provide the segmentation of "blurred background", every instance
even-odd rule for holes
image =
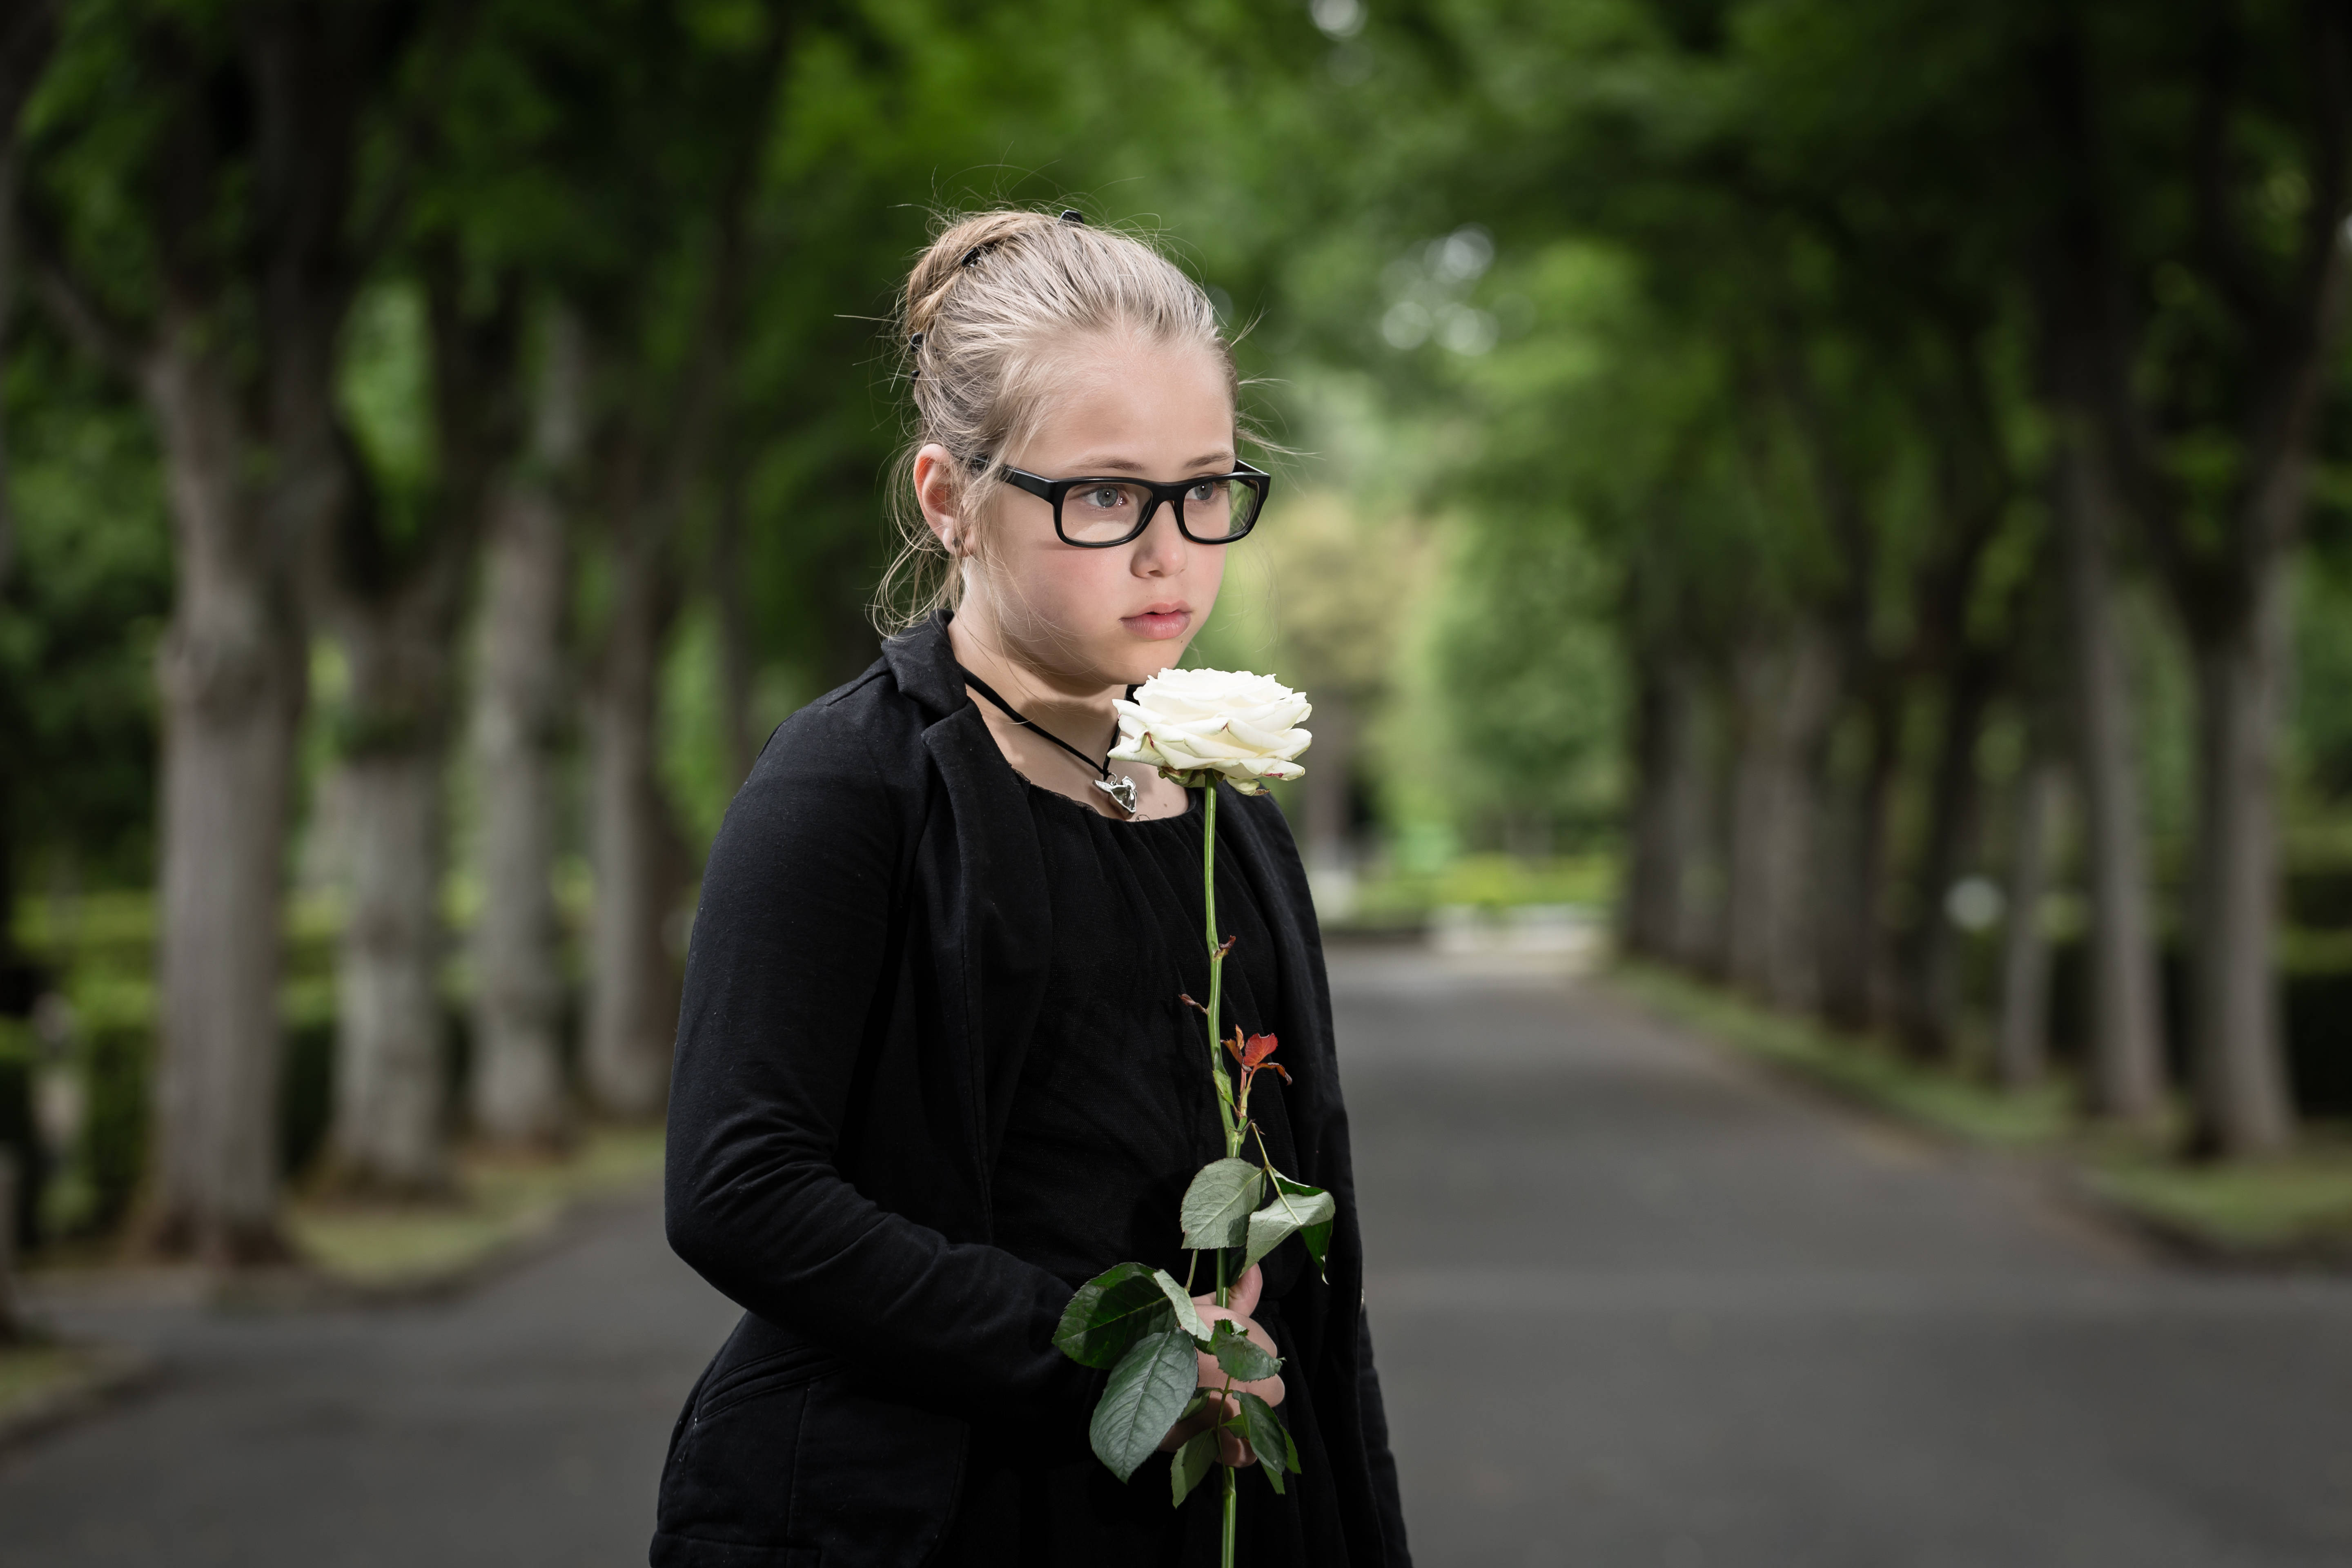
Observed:
[[[2341,333],[2352,200],[2352,21],[2326,3],[1949,0],[12,0],[0,18],[0,1110],[14,1291],[0,1300],[0,1562],[635,1561],[669,1417],[730,1314],[665,1258],[646,1192],[699,863],[730,795],[775,722],[872,661],[886,471],[904,433],[892,290],[943,213],[1013,202],[1155,235],[1203,283],[1235,338],[1278,484],[1192,661],[1274,671],[1316,702],[1310,776],[1283,795],[1333,948],[1409,1510],[1423,1562],[2320,1563],[2352,1552],[2352,1355],[2337,1267],[2352,1251],[2352,371]],[[399,1403],[559,1341],[579,1356],[473,1410]],[[305,1471],[342,1532],[242,1508]],[[1446,1359],[1477,1324],[1517,1369],[1483,1383]],[[143,1386],[150,1393],[60,1433],[58,1415]],[[495,1524],[422,1545],[436,1511]]]

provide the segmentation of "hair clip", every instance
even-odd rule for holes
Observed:
[[[1064,209],[1059,216],[1062,222],[1083,226],[1086,221],[1083,214],[1076,209]]]
[[[994,242],[984,242],[972,247],[965,253],[960,263],[960,268],[970,268]]]
[[[908,340],[908,347],[910,351],[919,351],[925,340],[925,333],[921,330],[912,332]]]

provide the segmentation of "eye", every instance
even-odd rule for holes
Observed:
[[[1224,481],[1218,479],[1204,479],[1195,483],[1187,490],[1186,499],[1188,503],[1206,505],[1213,503],[1222,498]]]
[[[1126,498],[1123,488],[1114,485],[1097,485],[1087,488],[1078,493],[1081,504],[1093,510],[1116,510],[1124,504]]]

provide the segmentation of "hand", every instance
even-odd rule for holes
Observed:
[[[1159,1445],[1160,1451],[1173,1451],[1197,1433],[1240,1415],[1238,1404],[1224,1391],[1228,1377],[1211,1354],[1198,1352],[1198,1383],[1203,1390],[1215,1390],[1208,1403],[1193,1415],[1177,1423]],[[1229,1307],[1214,1306],[1214,1292],[1192,1299],[1205,1325],[1213,1329],[1218,1320],[1233,1320],[1267,1354],[1279,1354],[1272,1339],[1249,1315],[1257,1304],[1264,1286],[1259,1267],[1252,1264],[1233,1289]],[[1247,1444],[1232,1431],[1219,1431],[1219,1462],[1238,1468],[1257,1463]],[[1232,1393],[1254,1393],[1274,1407],[1282,1404],[1286,1391],[1279,1374],[1261,1381],[1232,1384]]]

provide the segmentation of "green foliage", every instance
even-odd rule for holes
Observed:
[[[1299,1471],[1296,1445],[1276,1412],[1260,1395],[1243,1391],[1234,1396],[1242,1410],[1243,1430],[1266,1479],[1277,1493],[1285,1491],[1284,1471]]]
[[[1240,1159],[1225,1158],[1204,1166],[1189,1185],[1180,1209],[1185,1248],[1198,1250],[1243,1247],[1247,1243],[1250,1215],[1259,1204],[1265,1180],[1258,1167]]]
[[[1590,840],[1612,820],[1618,805],[1614,757],[1622,721],[1618,653],[1603,618],[1605,583],[1587,542],[1567,518],[1540,522],[1528,518],[1467,531],[1451,569],[1433,654],[1433,691],[1441,701],[1459,796],[1497,821],[1532,815]]]
[[[121,395],[63,357],[57,344],[37,339],[23,344],[5,367],[5,408],[10,455],[9,498],[15,516],[15,558],[0,594],[0,734],[6,745],[5,826],[19,866],[110,885],[137,884],[150,874],[157,757],[153,660],[172,589],[169,540],[152,435]]]
[[[2322,558],[2312,561],[2299,582],[2296,624],[2297,679],[2294,686],[2293,748],[2307,784],[2338,810],[2352,804],[2352,562]]]
[[[1256,1344],[1230,1319],[1218,1320],[1208,1340],[1207,1349],[1225,1374],[1235,1382],[1258,1382],[1276,1375],[1282,1361]]]
[[[338,382],[342,413],[377,489],[394,537],[413,535],[436,472],[438,458],[431,416],[431,350],[427,340],[424,293],[411,279],[392,279],[361,295],[347,327]]]
[[[1093,1452],[1123,1483],[1155,1451],[1194,1394],[1197,1359],[1193,1339],[1177,1329],[1170,1328],[1138,1340],[1115,1365],[1090,1422],[1089,1436]]]
[[[1173,1504],[1179,1508],[1214,1466],[1218,1446],[1218,1433],[1213,1426],[1194,1435],[1180,1447],[1171,1464],[1171,1476]]]
[[[1169,1295],[1161,1284],[1166,1275],[1137,1262],[1118,1264],[1083,1285],[1066,1307],[1053,1342],[1066,1355],[1085,1365],[1100,1368],[1114,1366],[1141,1339],[1168,1331],[1178,1322]],[[1183,1326],[1187,1333],[1197,1333],[1199,1321],[1196,1312]]]
[[[1164,1270],[1154,1269],[1151,1277],[1168,1301],[1178,1327],[1196,1340],[1205,1339],[1209,1332],[1192,1299],[1178,1282]]]
[[[1336,1202],[1328,1193],[1276,1173],[1270,1177],[1274,1191],[1273,1199],[1248,1217],[1244,1268],[1255,1264],[1290,1237],[1297,1234],[1320,1270],[1323,1265],[1336,1215]]]

